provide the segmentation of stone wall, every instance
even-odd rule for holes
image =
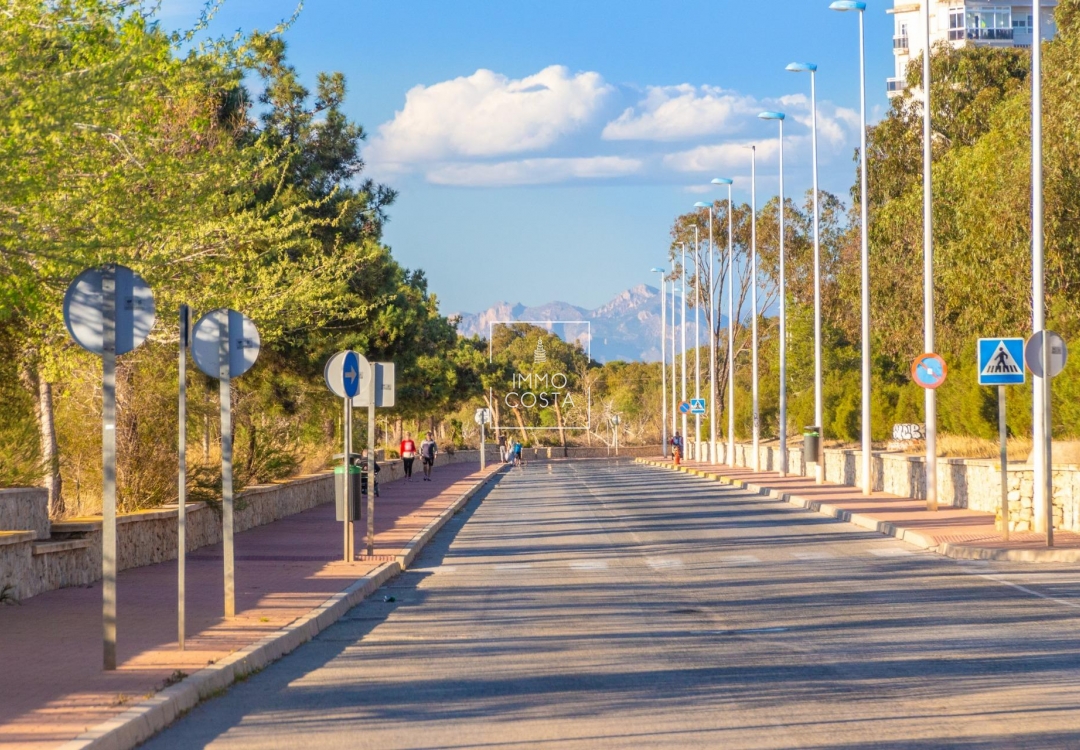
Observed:
[[[1001,474],[999,464],[991,460],[938,458],[937,481],[939,503],[998,514],[1001,502]],[[926,457],[893,452],[874,452],[870,461],[874,491],[923,500],[926,496]],[[1010,529],[1020,531],[1035,530],[1033,507],[1034,469],[1028,464],[1016,464],[1009,467],[1007,473]],[[1054,470],[1054,506],[1055,528],[1080,532],[1080,468],[1073,466],[1057,466]],[[861,450],[825,449],[825,480],[846,486],[862,486]],[[765,471],[776,471],[779,467],[779,447],[759,446],[759,469]],[[736,444],[733,466],[752,467],[753,449],[751,445]],[[789,472],[801,476],[806,476],[801,448],[789,450]],[[717,445],[718,460],[726,464],[726,445]],[[708,445],[702,445],[701,455],[708,455]]]
[[[0,489],[0,530],[25,531],[34,531],[39,539],[47,539],[50,535],[50,525],[48,513],[48,494],[44,488],[13,488],[9,489]]]

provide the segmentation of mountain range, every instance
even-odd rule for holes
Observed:
[[[491,324],[501,322],[581,321],[581,325],[552,326],[553,333],[580,342],[587,350],[590,342],[592,358],[598,362],[621,361],[660,361],[661,299],[659,289],[643,284],[621,293],[604,305],[592,310],[557,301],[537,306],[499,302],[487,310],[475,314],[459,313],[451,316],[459,319],[458,331],[463,335],[488,338]],[[693,313],[688,311],[687,342],[692,348],[694,339]],[[702,340],[706,340],[706,327],[702,316]]]

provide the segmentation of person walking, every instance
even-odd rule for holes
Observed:
[[[684,444],[684,440],[679,430],[677,430],[670,441],[673,451],[674,463],[676,466],[680,466],[683,453]]]
[[[415,443],[411,438],[411,434],[407,433],[401,442],[400,447],[400,454],[403,462],[404,474],[406,480],[411,482],[413,465],[416,455],[417,449]]]
[[[520,441],[515,440],[512,449],[514,465],[520,467],[524,466],[521,455],[523,447]]]
[[[499,452],[500,456],[500,462],[505,463],[508,461],[507,448],[507,440],[506,435],[500,432],[498,439]]]
[[[438,452],[438,448],[431,432],[427,432],[425,440],[420,444],[420,455],[424,474],[423,481],[431,481],[431,474],[434,462]]]

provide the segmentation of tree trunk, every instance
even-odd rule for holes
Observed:
[[[523,445],[528,445],[528,434],[519,408],[512,408],[522,436]]]
[[[62,482],[51,385],[37,372],[36,355],[32,364],[25,365],[20,374],[24,385],[34,396],[35,417],[38,425],[42,476],[48,499],[48,511],[51,518],[59,518],[64,514],[65,508],[62,492]]]

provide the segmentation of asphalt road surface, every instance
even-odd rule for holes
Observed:
[[[509,474],[452,520],[412,568],[298,651],[199,707],[143,747],[154,748],[685,748],[783,748],[1080,747],[1080,572],[1063,566],[964,563],[950,560],[852,526],[705,480],[625,462],[534,464]]]

